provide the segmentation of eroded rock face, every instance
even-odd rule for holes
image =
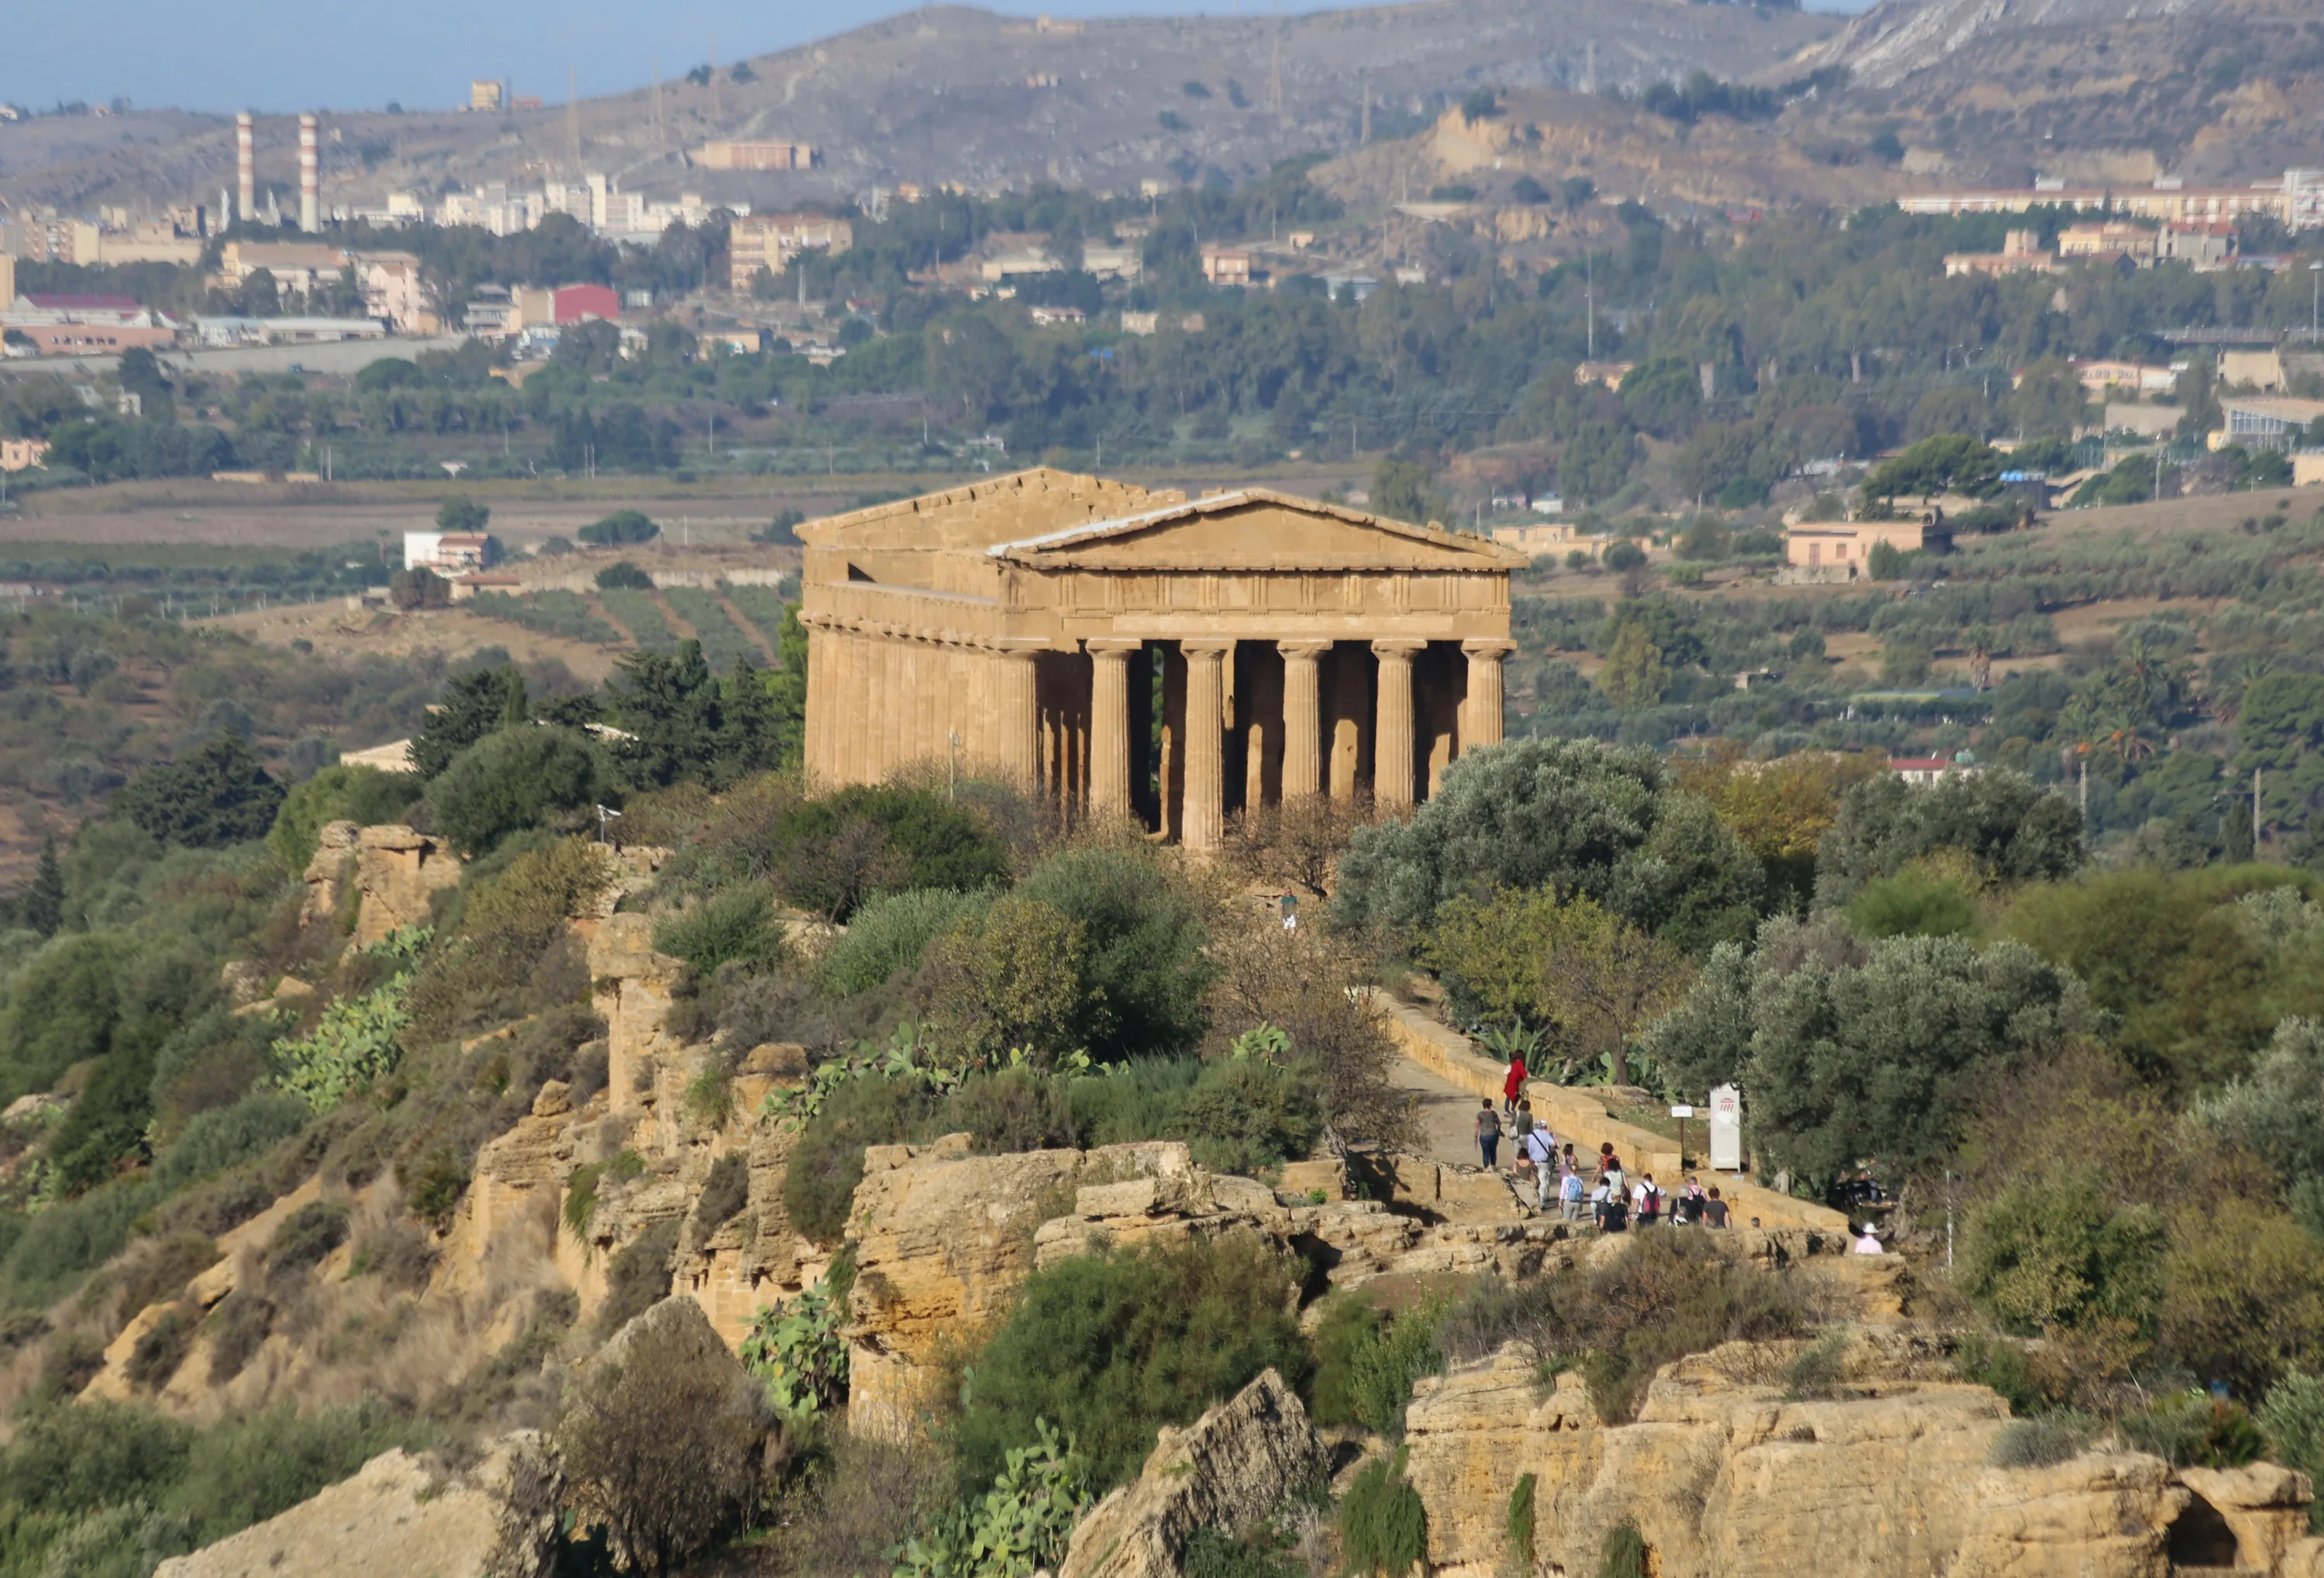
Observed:
[[[1640,1529],[1662,1578],[1923,1573],[1964,1578],[2165,1578],[2201,1492],[2226,1538],[2218,1564],[2264,1573],[2307,1573],[2306,1479],[2266,1464],[2232,1472],[2172,1471],[2159,1459],[2130,1453],[2092,1453],[2040,1470],[1988,1468],[1987,1457],[2007,1418],[2006,1404],[1988,1389],[1942,1379],[1942,1359],[1901,1333],[1859,1332],[1849,1353],[1840,1394],[1827,1401],[1787,1398],[1781,1373],[1799,1344],[1735,1344],[1671,1365],[1652,1384],[1635,1424],[1602,1425],[1580,1377],[1567,1371],[1545,1396],[1531,1356],[1517,1346],[1417,1384],[1407,1417],[1408,1473],[1428,1509],[1431,1566],[1481,1578],[1506,1564],[1508,1500],[1521,1474],[1536,1475],[1536,1570],[1594,1572],[1606,1533],[1625,1521]]]
[[[353,938],[356,946],[372,946],[401,927],[429,922],[432,893],[460,881],[460,863],[447,847],[404,825],[362,827],[350,821],[333,821],[321,829],[318,849],[303,876],[309,890],[300,918],[309,923],[335,921],[351,900],[356,905]]]
[[[350,1573],[430,1574],[432,1578],[537,1578],[551,1570],[558,1543],[557,1509],[561,1484],[555,1464],[532,1431],[504,1437],[473,1472],[460,1474],[435,1459],[392,1450],[370,1461],[355,1475],[270,1519],[193,1554],[161,1562],[155,1578],[339,1578]]]
[[[849,1299],[853,1321],[850,1423],[856,1430],[898,1437],[912,1426],[927,1376],[944,1342],[968,1339],[1004,1316],[1022,1282],[1036,1266],[1036,1231],[1069,1204],[1083,1181],[1185,1180],[1194,1172],[1185,1144],[1166,1142],[972,1157],[966,1134],[947,1136],[927,1147],[874,1146],[866,1150],[864,1176],[853,1196],[849,1235],[856,1245],[857,1275]]]
[[[1164,1428],[1138,1480],[1112,1490],[1075,1528],[1057,1578],[1176,1578],[1185,1541],[1199,1529],[1240,1530],[1263,1519],[1291,1492],[1323,1471],[1323,1454],[1300,1400],[1270,1368],[1230,1401],[1213,1407],[1185,1430]]]

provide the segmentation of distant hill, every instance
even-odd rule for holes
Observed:
[[[1436,0],[1427,4],[1297,14],[1093,20],[1065,32],[959,5],[918,10],[816,43],[748,60],[745,82],[724,65],[709,86],[680,79],[579,105],[579,167],[611,171],[633,189],[765,201],[850,195],[874,184],[954,182],[982,189],[1038,181],[1134,190],[1143,178],[1199,180],[1213,169],[1240,180],[1289,154],[1355,146],[1370,97],[1375,135],[1409,129],[1475,87],[1636,89],[1701,69],[1726,78],[1769,71],[1839,29],[1837,20],[1775,8],[1657,0]],[[370,205],[401,186],[437,189],[575,172],[565,106],[503,115],[327,115],[326,202]],[[102,202],[210,196],[234,178],[230,120],[185,116],[165,126],[95,119],[0,127],[0,198],[78,209]],[[821,167],[802,176],[732,174],[689,168],[683,156],[706,140],[738,136],[806,141],[821,151]],[[258,127],[262,180],[281,186],[293,180],[294,120],[275,115]]]
[[[1853,84],[1839,107],[1859,116],[1886,117],[1925,173],[2020,181],[2034,171],[2086,180],[2135,181],[2171,173],[2194,180],[2243,181],[2274,177],[2288,166],[2324,165],[2324,11],[2309,0],[1885,0],[1810,54],[1817,64],[1846,64]]]

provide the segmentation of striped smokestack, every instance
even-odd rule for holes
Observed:
[[[302,232],[312,234],[319,231],[319,150],[318,116],[311,113],[302,113],[299,118],[300,226]]]
[[[237,183],[237,219],[246,223],[255,219],[254,140],[254,117],[250,112],[240,112],[236,117]]]

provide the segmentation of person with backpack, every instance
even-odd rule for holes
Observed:
[[[1637,1223],[1640,1230],[1655,1225],[1660,1219],[1663,1195],[1650,1174],[1643,1174],[1632,1195]]]
[[[1570,1165],[1562,1169],[1559,1186],[1561,1207],[1561,1220],[1569,1223],[1577,1223],[1581,1220],[1584,1200],[1584,1188],[1580,1172]]]
[[[1482,1167],[1489,1171],[1496,1168],[1499,1144],[1503,1131],[1500,1117],[1490,1100],[1485,1098],[1476,1120],[1475,1131],[1482,1159]]]
[[[1629,1218],[1630,1202],[1618,1168],[1606,1175],[1601,1186],[1605,1190],[1605,1198],[1599,1210],[1598,1225],[1601,1232],[1617,1233],[1628,1231]]]

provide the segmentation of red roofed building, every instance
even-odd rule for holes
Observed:
[[[619,318],[619,296],[612,287],[595,284],[580,284],[560,287],[554,291],[554,322],[558,326],[594,319],[617,322]]]

